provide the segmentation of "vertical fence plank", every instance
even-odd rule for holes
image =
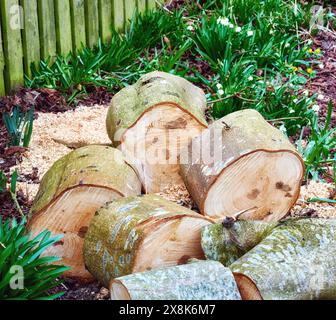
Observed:
[[[21,33],[22,18],[18,0],[0,0],[1,12],[1,18],[3,35],[4,55],[5,67],[4,72],[5,84],[7,93],[16,88],[23,83],[24,74],[23,69],[23,57]]]
[[[0,22],[0,96],[6,95],[5,94],[5,89],[4,72],[4,61],[3,44],[1,32],[1,20]]]
[[[39,30],[38,21],[37,0],[21,0],[20,3],[23,9],[24,19],[24,23],[22,32],[23,44],[23,48],[24,70],[26,75],[31,76],[31,71],[30,67],[33,62],[39,62],[40,58],[40,47]]]
[[[72,28],[71,32],[72,34],[73,50],[74,52],[78,50],[84,46],[86,46],[86,40],[85,17],[85,11],[84,0],[70,0],[71,10],[71,24]]]
[[[113,18],[112,13],[112,0],[99,0],[99,12],[100,32],[100,36],[103,41],[108,41],[111,39],[112,31]]]
[[[136,9],[137,1],[135,0],[125,0],[125,19],[126,25],[129,25],[131,20],[132,20],[133,15]]]
[[[57,51],[56,42],[55,16],[54,11],[54,0],[38,0],[38,12],[40,31],[41,58],[45,60],[50,56],[52,60],[56,55],[56,49]]]
[[[156,8],[156,1],[154,0],[147,0],[147,10],[154,10],[152,9]]]
[[[92,47],[97,44],[99,37],[99,17],[98,0],[89,0],[85,1],[85,7],[86,27],[86,31],[87,45],[91,47]]]
[[[55,0],[55,10],[56,30],[57,48],[57,52],[66,56],[72,49],[71,22],[70,4],[69,0]]]
[[[125,20],[124,15],[124,1],[122,0],[114,0],[113,3],[113,8],[114,26],[115,30],[119,32],[124,31],[124,25]]]
[[[138,0],[137,7],[138,7],[138,11],[143,13],[144,12],[146,11],[146,0]]]

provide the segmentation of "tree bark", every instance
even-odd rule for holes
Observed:
[[[241,300],[241,298],[235,279],[230,269],[223,267],[223,265],[214,261],[200,261],[183,265],[140,273],[136,273],[113,280],[110,285],[111,299],[114,300],[206,300]]]
[[[181,154],[181,174],[191,195],[203,214],[218,219],[224,216],[232,216],[243,210],[251,210],[243,215],[241,219],[247,219],[271,221],[277,221],[284,217],[296,201],[299,195],[301,183],[304,176],[304,166],[303,161],[287,138],[278,130],[266,122],[256,110],[243,110],[231,114],[217,121],[206,130],[198,137],[194,138],[191,144]]]
[[[336,221],[332,220],[314,219],[293,219],[285,221],[277,227],[262,241],[250,251],[229,267],[236,275],[236,279],[241,290],[250,291],[255,291],[254,285],[258,288],[259,294],[264,300],[280,300],[336,299],[336,293]],[[245,282],[241,277],[249,278],[250,283]],[[251,281],[255,284],[250,285]]]
[[[124,196],[137,195],[141,193],[141,183],[132,168],[126,164],[120,151],[110,147],[100,146],[88,146],[76,150],[57,161],[49,170],[42,179],[39,190],[29,215],[28,228],[34,235],[48,228],[54,234],[64,234],[64,239],[45,252],[63,258],[59,263],[71,266],[71,270],[65,273],[66,277],[77,279],[84,282],[93,280],[92,276],[85,270],[82,254],[83,239],[91,219],[97,209],[107,202]]]
[[[112,279],[133,273],[182,264],[190,258],[204,259],[204,255],[200,245],[201,231],[202,227],[213,222],[192,211],[170,202],[158,196],[152,195],[147,195],[143,197],[133,197],[121,199],[108,204],[97,212],[85,237],[84,254],[85,263],[88,269],[94,277],[107,287]]]
[[[206,100],[204,92],[184,79],[173,75],[161,72],[152,72],[141,78],[137,83],[122,90],[113,98],[107,117],[107,131],[115,146],[119,146],[127,158],[132,163],[140,178],[147,193],[158,193],[171,184],[184,184],[179,174],[179,153],[182,146],[187,145],[192,138],[200,133],[207,125],[204,115]]]
[[[224,266],[228,267],[259,243],[276,227],[277,223],[268,223],[260,221],[237,221],[231,226],[226,227],[221,224],[214,224],[207,226],[202,229],[202,247],[207,259],[221,262]]]

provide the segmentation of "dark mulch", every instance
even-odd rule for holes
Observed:
[[[82,285],[74,281],[66,280],[63,285],[61,285],[57,287],[49,293],[54,294],[60,292],[65,292],[64,295],[58,300],[96,300],[100,299],[99,294],[101,290],[102,286],[98,283],[97,282],[89,284],[84,284]]]
[[[11,196],[9,192],[4,192],[6,193],[0,193],[0,218],[4,221],[8,219],[15,218],[16,218],[17,221],[21,221],[22,218],[16,206],[13,201]],[[27,199],[23,191],[18,189],[17,194],[17,199],[24,214],[27,215],[29,211],[31,206],[31,202]]]
[[[323,55],[321,63],[324,65],[323,69],[319,69],[317,77],[313,80],[311,86],[311,90],[324,96],[324,99],[318,101],[321,108],[319,114],[322,121],[325,119],[327,113],[328,103],[331,99],[333,103],[332,126],[336,128],[336,32],[321,32],[315,37],[314,42],[314,48],[319,48],[323,51]]]

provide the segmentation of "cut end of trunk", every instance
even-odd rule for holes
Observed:
[[[170,103],[161,103],[145,112],[138,120],[134,126],[127,130],[122,139],[122,150],[128,160],[134,167],[140,177],[146,193],[156,193],[161,191],[171,184],[182,185],[184,184],[179,173],[179,162],[180,150],[190,142],[192,138],[200,134],[206,126],[200,122],[192,115],[177,106]]]
[[[304,172],[304,166],[300,157],[292,151],[285,151],[271,152],[262,150],[254,152],[242,157],[224,169],[212,186],[209,191],[204,204],[204,213],[209,216],[216,219],[225,216],[232,216],[240,212],[246,211],[240,218],[245,219],[271,221],[277,221],[284,217],[295,203],[299,195],[300,187]]]
[[[205,259],[203,251],[201,247],[201,229],[210,223],[206,220],[193,217],[182,217],[162,222],[154,227],[151,226],[145,227],[144,232],[146,236],[138,251],[138,256],[134,265],[133,272],[142,272],[154,269],[159,268],[183,264],[186,264],[190,258]]]
[[[111,300],[120,301],[128,301],[132,300],[130,295],[126,287],[118,280],[113,280],[111,283],[110,289],[111,295]]]
[[[233,273],[235,279],[241,296],[242,300],[263,300],[263,299],[255,283],[248,277],[247,276],[240,273]]]
[[[76,279],[82,282],[89,282],[95,280],[85,268],[83,254],[83,250],[84,238],[88,229],[89,224],[95,212],[103,205],[107,202],[122,197],[119,193],[109,189],[105,188],[89,186],[82,186],[71,189],[65,192],[46,208],[42,211],[35,214],[28,226],[33,237],[47,229],[54,235],[63,235],[63,238],[51,248],[43,254],[62,258],[57,263],[71,267],[71,269],[63,274],[66,277]]]

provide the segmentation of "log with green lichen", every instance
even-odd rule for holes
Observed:
[[[246,253],[259,243],[276,227],[277,223],[269,223],[261,221],[237,221],[230,225],[226,226],[224,223],[208,225],[202,229],[202,248],[207,259],[221,262],[224,266],[228,267]]]
[[[247,210],[241,217],[245,219],[272,221],[277,221],[284,217],[296,201],[299,195],[301,183],[304,175],[304,167],[303,160],[288,139],[281,131],[272,126],[255,110],[243,110],[228,115],[214,123],[199,136],[194,138],[187,148],[181,154],[181,174],[190,193],[203,214],[219,220],[225,216],[233,216],[239,212]]]
[[[94,277],[107,287],[112,279],[124,276],[133,273],[182,264],[192,258],[205,259],[200,245],[201,237],[201,228],[213,222],[192,211],[154,195],[147,195],[142,197],[131,197],[117,200],[108,204],[97,212],[91,223],[85,238],[84,251],[84,256],[86,267]]]
[[[60,263],[70,266],[71,270],[65,273],[66,277],[76,278],[81,281],[87,281],[92,280],[92,276],[85,269],[82,255],[83,239],[91,219],[96,210],[107,202],[124,196],[139,195],[141,191],[141,184],[133,169],[126,163],[120,151],[110,147],[94,145],[75,150],[57,161],[48,171],[42,179],[38,193],[35,199],[29,216],[28,227],[34,235],[48,228],[54,234],[63,234],[64,238],[46,253],[61,257]]]
[[[198,261],[193,263],[167,268],[159,269],[141,273],[136,273],[113,280],[110,285],[111,299],[114,300],[241,300],[241,298],[235,279],[231,271],[218,262],[212,261]]]
[[[269,300],[283,300],[336,299],[336,220],[331,220],[307,218],[303,219],[291,219],[282,223],[277,227],[263,240],[256,246],[229,267],[236,275],[236,279],[241,290],[247,291],[254,290],[254,297]],[[242,274],[249,283],[242,279]]]
[[[112,99],[111,107],[108,112],[106,124],[108,133],[115,146],[119,146],[137,171],[147,193],[154,193],[159,192],[171,184],[183,184],[179,172],[179,152],[182,147],[188,144],[191,138],[199,134],[207,125],[204,114],[206,107],[206,99],[203,91],[184,79],[164,72],[152,72],[142,77],[137,83],[122,90]]]

